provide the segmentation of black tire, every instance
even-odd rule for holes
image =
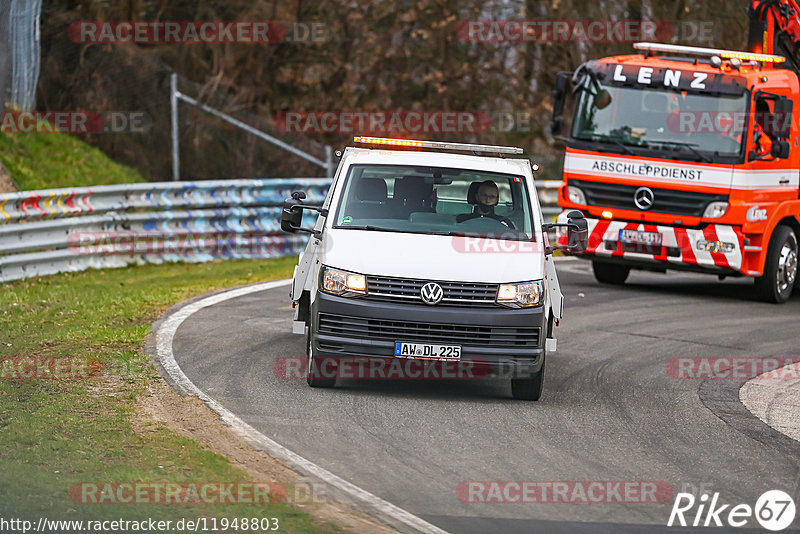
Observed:
[[[623,285],[625,282],[630,272],[631,268],[628,266],[598,261],[592,261],[593,272],[596,279],[600,283],[616,285]]]
[[[787,226],[779,225],[775,230],[770,240],[763,275],[755,279],[756,294],[760,300],[773,303],[783,303],[788,300],[797,281],[798,261],[798,239],[793,229]]]
[[[512,397],[519,400],[538,401],[543,391],[546,359],[542,364],[540,371],[530,378],[521,378],[511,379],[511,383]]]
[[[319,359],[313,355],[313,350],[311,333],[313,326],[309,320],[307,331],[307,336],[306,349],[308,361],[307,368],[307,382],[310,387],[319,388],[331,388],[336,386],[336,378],[326,378],[318,376],[313,370],[319,367]]]

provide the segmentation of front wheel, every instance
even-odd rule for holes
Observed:
[[[776,227],[769,244],[763,275],[754,279],[756,290],[759,299],[767,302],[778,303],[783,303],[787,301],[797,280],[798,262],[798,239],[793,229],[785,225],[781,225]]]
[[[323,373],[328,373],[319,357],[316,357],[313,352],[312,334],[312,325],[309,320],[307,331],[307,341],[306,345],[307,351],[307,382],[309,386],[317,388],[331,388],[335,386],[336,382],[335,373],[333,378],[324,377]]]
[[[617,264],[598,261],[592,261],[593,272],[596,279],[600,283],[616,285],[623,285],[625,282],[630,272],[631,267]]]
[[[522,400],[537,401],[540,399],[543,389],[545,370],[545,361],[543,361],[540,371],[530,378],[516,378],[511,380],[512,398]]]

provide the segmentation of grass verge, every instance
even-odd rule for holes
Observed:
[[[30,190],[144,182],[144,178],[134,169],[115,163],[99,150],[72,136],[60,133],[0,133],[0,159],[20,190]]]
[[[69,497],[70,486],[87,482],[246,482],[244,473],[197,442],[161,427],[145,434],[134,432],[131,422],[135,399],[145,391],[150,380],[161,380],[142,349],[152,321],[174,303],[211,290],[265,280],[289,277],[296,259],[291,257],[269,260],[249,260],[196,264],[153,265],[66,274],[6,284],[0,287],[0,497],[0,517],[100,520],[120,518],[138,520],[149,518],[168,520],[203,517],[277,517],[281,532],[311,533],[339,531],[338,527],[315,520],[306,513],[287,504],[245,505],[84,504]],[[20,356],[42,358],[87,357],[99,359],[105,369],[98,378],[74,380],[15,379]]]

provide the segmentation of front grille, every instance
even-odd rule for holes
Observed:
[[[319,313],[319,334],[379,341],[423,342],[433,344],[455,344],[488,348],[521,347],[537,348],[539,344],[540,327],[493,327],[469,325],[459,325],[388,320],[344,316],[327,313]]]
[[[650,187],[654,195],[654,202],[652,207],[645,211],[652,212],[701,217],[709,203],[719,201],[727,201],[728,197],[724,195],[656,188]],[[634,202],[634,193],[642,186],[636,186],[576,180],[570,180],[569,185],[578,187],[584,192],[588,205],[641,211]]]
[[[420,293],[422,286],[431,280],[423,280],[396,278],[367,275],[367,294],[364,299],[411,304],[427,305],[422,301]],[[444,296],[438,306],[485,307],[494,307],[498,288],[498,284],[469,283],[464,282],[436,281],[443,289]]]

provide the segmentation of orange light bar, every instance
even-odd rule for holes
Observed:
[[[423,142],[419,141],[408,140],[388,138],[362,137],[354,137],[354,142],[360,143],[375,144],[399,146],[420,147],[424,147]]]
[[[721,58],[730,59],[739,59],[745,61],[754,61],[774,63],[779,63],[787,61],[783,56],[777,56],[761,54],[757,54],[744,52],[723,51],[719,54]]]
[[[376,144],[376,145],[412,147],[443,150],[448,151],[464,151],[478,153],[513,154],[522,154],[524,149],[516,147],[470,144],[430,141],[410,140],[390,138],[366,137],[361,136],[353,138],[355,143]]]
[[[635,49],[651,52],[678,53],[700,56],[716,56],[727,59],[738,59],[746,61],[752,61],[774,63],[786,62],[786,58],[782,56],[765,54],[759,54],[741,51],[708,48],[657,43],[640,42],[633,45]]]

